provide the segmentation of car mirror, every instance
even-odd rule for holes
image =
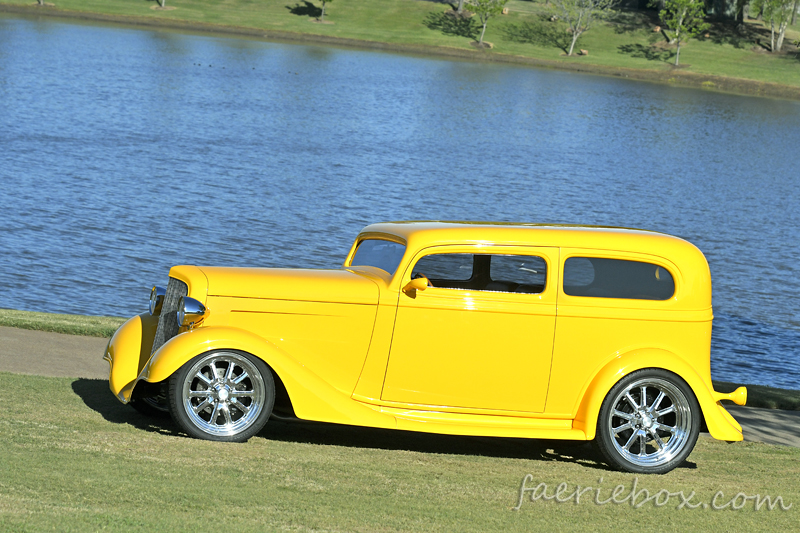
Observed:
[[[424,291],[428,286],[428,279],[424,277],[419,277],[421,278],[412,279],[409,283],[404,286],[403,290],[406,294],[417,290]]]

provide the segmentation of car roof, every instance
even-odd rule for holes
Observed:
[[[388,222],[369,225],[362,230],[362,235],[367,233],[392,235],[401,238],[412,248],[458,243],[472,243],[547,246],[602,249],[671,255],[681,249],[696,248],[685,240],[663,233],[638,229],[601,226],[490,222],[412,221],[404,222]]]

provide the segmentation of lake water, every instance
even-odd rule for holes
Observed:
[[[798,192],[800,161],[800,103],[729,95],[571,73],[350,50],[0,16],[0,307],[39,311],[127,316],[146,310],[150,286],[166,283],[169,266],[188,263],[248,266],[339,267],[356,233],[367,223],[385,220],[429,219],[519,221],[611,225],[652,229],[680,236],[696,244],[708,257],[714,282],[715,321],[712,352],[713,378],[800,389],[800,214]]]

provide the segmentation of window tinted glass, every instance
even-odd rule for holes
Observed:
[[[471,254],[455,253],[457,254],[433,254],[421,258],[413,268],[412,277],[422,275],[426,276],[434,287],[458,289],[503,292],[538,293],[544,290],[546,279],[546,262],[539,256]]]
[[[466,281],[471,279],[473,275],[474,257],[472,254],[434,254],[423,257],[419,260],[412,271],[412,277],[423,275],[430,279],[434,279],[442,281]]]
[[[395,242],[376,239],[366,239],[360,243],[355,253],[351,262],[351,266],[370,266],[379,268],[393,275],[399,264],[405,251],[405,246]]]
[[[564,270],[564,292],[569,295],[609,298],[664,300],[671,298],[674,293],[674,281],[671,274],[664,268],[653,264],[642,262],[601,258],[574,257],[566,260]]]

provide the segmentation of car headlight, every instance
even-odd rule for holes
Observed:
[[[149,309],[150,315],[154,315],[160,312],[162,306],[164,301],[166,291],[165,288],[158,286],[154,286],[151,291],[149,305]]]
[[[179,326],[189,326],[190,329],[201,322],[204,319],[208,312],[204,305],[198,300],[188,297],[181,297],[178,303],[177,319]]]

